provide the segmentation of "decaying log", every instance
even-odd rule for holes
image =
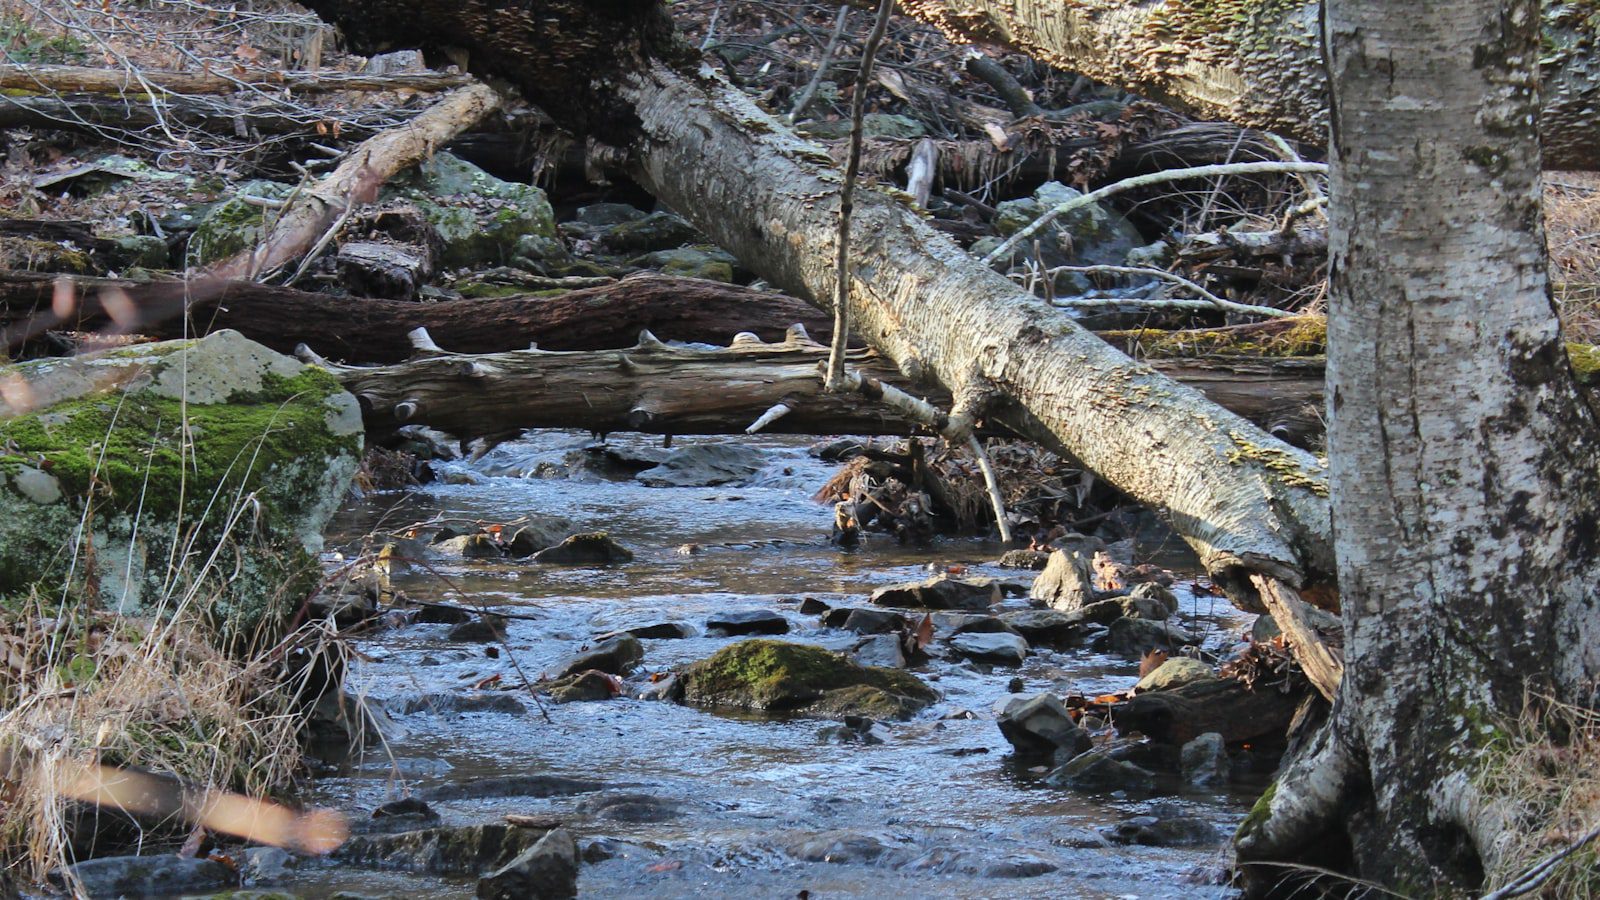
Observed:
[[[280,96],[285,90],[305,94],[350,91],[441,91],[467,86],[472,80],[468,75],[427,73],[363,74],[287,72],[258,72],[236,77],[207,73],[115,69],[57,65],[0,65],[0,89],[31,92],[112,94],[134,101],[162,93],[185,94],[228,94],[238,92],[269,92]]]
[[[340,217],[359,205],[376,199],[378,189],[392,176],[431,156],[435,151],[500,106],[498,93],[486,85],[474,84],[449,93],[415,119],[371,137],[350,152],[330,174],[290,198],[289,204],[275,217],[271,230],[257,246],[212,266],[207,273],[215,277],[259,279],[302,257],[337,226]]]
[[[433,272],[431,256],[426,249],[410,245],[362,241],[345,243],[338,250],[336,260],[340,283],[355,296],[401,300],[415,300],[419,291]]]
[[[706,350],[668,346],[646,330],[635,345],[624,349],[580,352],[525,350],[491,354],[464,355],[443,352],[424,331],[411,336],[418,354],[402,364],[372,367],[334,366],[302,347],[301,357],[328,367],[360,401],[369,431],[385,432],[406,424],[425,424],[466,440],[534,428],[580,428],[600,433],[629,431],[663,434],[743,434],[762,415],[781,402],[789,411],[766,424],[764,431],[805,434],[905,435],[922,432],[917,424],[888,407],[863,402],[859,397],[824,391],[819,369],[827,360],[827,350],[797,325],[779,343],[765,343],[753,335],[740,335],[726,349]],[[848,364],[876,376],[897,380],[895,369],[869,350],[849,352]]]
[[[1257,576],[1254,580],[1262,601],[1295,650],[1295,656],[1311,683],[1326,700],[1333,701],[1344,670],[1344,661],[1338,645],[1343,640],[1336,622],[1327,631],[1317,628],[1306,608],[1307,604],[1294,589],[1276,580]]]
[[[809,304],[781,295],[702,280],[639,274],[614,283],[547,298],[515,297],[445,301],[429,304],[375,299],[355,300],[247,282],[207,279],[140,282],[0,271],[0,332],[9,353],[50,329],[95,332],[117,329],[164,339],[191,336],[229,327],[283,353],[305,342],[331,358],[384,364],[405,359],[413,352],[405,333],[419,327],[427,328],[441,344],[455,351],[479,353],[523,349],[533,342],[553,351],[627,347],[644,328],[667,340],[726,343],[738,332],[753,332],[768,340],[781,340],[788,326],[798,321],[819,338],[831,334],[829,319]],[[59,312],[53,306],[58,284],[69,289],[69,300]],[[128,316],[124,323],[114,322],[108,306]]]
[[[1274,688],[1251,689],[1235,679],[1223,678],[1191,683],[1174,689],[1141,693],[1125,703],[1114,706],[1110,717],[1120,733],[1139,732],[1156,741],[1180,745],[1206,733],[1219,733],[1229,745],[1257,741],[1281,741],[1293,719],[1302,697],[1292,693],[1286,694]]]
[[[0,129],[32,128],[103,134],[107,129],[140,130],[170,122],[218,134],[242,137],[253,135],[299,135],[315,139],[319,121],[325,123],[325,118],[310,113],[294,112],[263,102],[259,107],[244,107],[213,96],[168,96],[161,99],[159,110],[150,103],[131,102],[104,94],[87,93],[31,95],[0,91]],[[341,132],[348,138],[374,132],[393,122],[396,116],[388,110],[374,109],[348,112],[340,117]]]

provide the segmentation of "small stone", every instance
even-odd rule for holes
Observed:
[[[278,847],[252,847],[244,850],[240,855],[239,870],[242,882],[247,885],[265,884],[280,881],[287,877],[290,869],[298,864],[299,858],[288,851]]]
[[[181,857],[171,854],[162,855],[105,857],[86,860],[69,867],[87,895],[94,897],[145,896],[165,896],[216,891],[236,884],[236,875],[228,866],[214,860]],[[66,886],[63,872],[51,872],[50,881],[60,887]]]
[[[802,599],[799,608],[799,612],[804,615],[822,615],[829,611],[830,608],[828,604],[814,597],[807,596]]]
[[[591,649],[576,654],[557,664],[551,671],[552,678],[559,679],[580,674],[589,670],[594,670],[620,676],[628,674],[644,659],[643,647],[633,635],[621,635],[597,644]]]
[[[1155,774],[1132,763],[1115,760],[1102,750],[1091,750],[1076,756],[1070,761],[1049,773],[1044,780],[1053,786],[1101,791],[1130,790],[1149,790],[1154,786]]]
[[[1027,642],[1019,636],[1003,632],[958,634],[949,639],[949,645],[954,652],[973,661],[1015,666],[1020,666],[1027,657]]]
[[[1232,765],[1222,736],[1214,731],[1199,736],[1182,746],[1180,756],[1180,767],[1186,781],[1194,786],[1211,786],[1228,782]]]
[[[43,506],[58,502],[63,496],[58,479],[48,473],[36,468],[23,466],[11,478],[12,483],[21,494],[32,503]]]
[[[680,639],[694,637],[695,629],[688,625],[674,622],[668,622],[628,627],[595,636],[597,641],[604,641],[624,635],[628,635],[642,639]]]
[[[1032,570],[1041,570],[1045,568],[1050,557],[1050,553],[1036,550],[1020,549],[1013,549],[1005,553],[999,561],[998,565],[1005,568]]]
[[[453,714],[489,712],[521,715],[527,712],[526,707],[510,693],[487,691],[476,691],[458,694],[435,694],[410,697],[399,703],[399,712],[406,715],[424,712],[439,714]]]
[[[1163,622],[1172,614],[1169,608],[1158,599],[1130,595],[1116,600],[1124,616],[1154,621]]]
[[[569,536],[559,544],[534,554],[532,560],[537,563],[547,564],[589,566],[614,564],[631,561],[634,554],[602,532],[594,532]]]
[[[907,627],[906,617],[898,613],[883,610],[864,608],[850,610],[841,627],[846,630],[862,634],[881,634],[902,630]]]
[[[869,602],[876,606],[933,610],[957,610],[984,612],[1001,599],[1001,587],[991,579],[962,579],[945,573],[924,581],[889,586],[877,589],[870,595]]]
[[[1262,614],[1257,617],[1250,630],[1250,640],[1259,643],[1270,641],[1283,633],[1271,614]]]
[[[652,823],[668,821],[681,817],[684,811],[684,804],[674,800],[641,793],[610,793],[581,800],[575,808],[578,812],[613,821],[631,823]]]
[[[1208,847],[1220,845],[1223,837],[1216,826],[1196,816],[1178,814],[1161,816],[1149,815],[1134,817],[1103,831],[1112,842],[1120,844],[1134,844],[1146,846],[1177,847]]]
[[[376,819],[387,818],[412,818],[425,821],[437,820],[439,816],[425,801],[414,797],[410,797],[384,803],[372,811],[372,818]]]
[[[590,702],[610,700],[616,695],[615,686],[610,676],[595,670],[591,670],[557,680],[551,684],[549,692],[552,702],[559,704],[575,702]]]
[[[491,614],[486,614],[478,618],[455,625],[447,633],[447,640],[459,642],[487,643],[504,640],[506,635],[507,621],[504,617]]]
[[[1179,609],[1179,602],[1174,592],[1168,587],[1155,582],[1145,582],[1134,586],[1130,591],[1131,597],[1158,601],[1165,610],[1165,614],[1162,618],[1176,614]]]
[[[1184,629],[1162,622],[1124,617],[1110,623],[1108,634],[1096,642],[1097,648],[1129,659],[1138,659],[1151,650],[1160,649],[1175,653],[1184,646],[1196,642],[1195,636]]]
[[[458,555],[467,559],[500,558],[505,556],[505,549],[492,536],[482,533],[453,536],[435,543],[431,548],[436,552]]]
[[[900,636],[896,634],[878,634],[856,646],[852,656],[859,665],[893,668],[905,668],[907,663]]]
[[[1008,705],[997,721],[1000,731],[1020,757],[1046,757],[1063,748],[1071,749],[1075,755],[1088,750],[1092,743],[1088,734],[1076,725],[1068,710],[1059,698],[1049,694],[1041,694],[1021,702]]]
[[[1009,628],[1023,635],[1031,646],[1065,647],[1077,643],[1082,637],[1084,619],[1054,610],[1035,610],[1031,609],[1005,613],[999,617]]]
[[[706,619],[706,629],[719,631],[725,635],[780,634],[787,633],[790,627],[788,621],[781,613],[755,610],[725,613]]]
[[[1183,685],[1218,678],[1217,673],[1211,666],[1201,661],[1185,657],[1175,657],[1167,660],[1143,677],[1134,688],[1136,693],[1174,689]]]

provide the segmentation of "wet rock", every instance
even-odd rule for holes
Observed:
[[[1021,634],[1034,646],[1064,647],[1074,644],[1082,637],[1083,623],[1081,619],[1053,610],[1022,610],[1003,614],[999,617],[1011,629]]]
[[[674,450],[657,466],[640,472],[637,477],[640,482],[652,487],[698,487],[747,482],[765,466],[766,456],[756,448],[734,443],[716,443],[691,445]]]
[[[644,211],[624,203],[602,202],[577,208],[574,221],[580,224],[599,227],[608,227],[645,218],[648,214]]]
[[[596,636],[596,641],[604,641],[625,635],[629,635],[641,639],[680,639],[693,637],[696,632],[691,626],[681,623],[667,622],[633,626],[619,629]]]
[[[237,884],[237,876],[232,869],[222,863],[207,859],[185,858],[170,854],[161,855],[106,857],[88,860],[75,864],[68,869],[82,885],[85,893],[91,897],[152,896],[167,896],[214,891]],[[63,889],[67,883],[63,873],[58,870],[50,875],[51,883]]]
[[[560,544],[563,539],[574,532],[574,525],[571,520],[561,517],[538,517],[533,521],[517,528],[503,545],[506,555],[515,558],[525,558],[546,549]]]
[[[409,797],[384,803],[372,811],[372,819],[400,819],[407,820],[420,824],[436,821],[441,817],[424,801],[415,797]]]
[[[600,819],[626,823],[651,823],[667,821],[681,817],[684,811],[684,804],[674,800],[641,793],[602,794],[584,799],[575,806],[578,812],[588,814]]]
[[[610,700],[617,695],[617,688],[611,677],[594,669],[557,680],[549,685],[549,695],[552,702],[559,704],[575,702],[593,702]]]
[[[1174,615],[1179,611],[1179,603],[1176,595],[1168,586],[1152,581],[1134,585],[1129,592],[1129,597],[1153,600],[1159,602],[1164,610],[1164,614],[1161,618]]]
[[[666,211],[655,211],[641,218],[622,222],[608,228],[598,235],[599,244],[606,252],[622,255],[634,255],[675,248],[704,239],[686,220]]]
[[[681,675],[684,702],[694,705],[806,713],[825,716],[864,715],[879,719],[904,718],[936,701],[938,695],[910,673],[884,668],[864,667],[840,655],[816,646],[766,640],[751,640],[732,645],[686,668]]]
[[[1001,617],[989,615],[977,615],[975,616],[961,616],[961,621],[952,623],[950,631],[954,634],[979,633],[1005,633],[1020,636],[1022,634],[1013,628]]]
[[[1067,749],[1074,755],[1087,751],[1092,745],[1091,737],[1075,723],[1068,710],[1059,698],[1049,694],[1040,694],[1029,699],[1010,702],[998,718],[997,723],[1002,734],[1013,747],[1018,755],[1024,757],[1049,757],[1062,749]]]
[[[1089,559],[1079,553],[1059,550],[1051,553],[1045,568],[1035,580],[1030,591],[1030,598],[1060,612],[1073,613],[1094,601],[1095,595]]]
[[[643,649],[638,639],[630,635],[622,635],[602,642],[585,651],[574,654],[556,665],[549,671],[552,677],[558,679],[582,673],[590,669],[615,675],[627,675],[643,660]]]
[[[1152,815],[1136,816],[1102,831],[1112,843],[1167,847],[1212,847],[1222,844],[1222,835],[1216,826],[1197,816],[1176,814],[1158,816]]]
[[[399,702],[399,712],[408,715],[426,712],[440,715],[489,712],[518,715],[527,713],[524,704],[508,692],[475,691],[463,693],[442,693],[409,697]]]
[[[1058,863],[1042,856],[1024,853],[1011,853],[994,860],[984,860],[978,862],[975,874],[987,878],[1016,879],[1031,878],[1057,871],[1060,867]]]
[[[1004,553],[998,563],[1000,567],[1031,570],[1041,570],[1045,568],[1050,558],[1050,553],[1042,551],[1025,549],[1014,549]]]
[[[433,544],[432,550],[438,553],[470,559],[501,558],[505,556],[503,546],[490,535],[485,533],[474,533],[448,537]]]
[[[504,640],[506,635],[507,621],[504,617],[491,614],[487,614],[453,626],[446,634],[448,640],[459,642],[485,643]]]
[[[822,615],[826,613],[830,610],[830,606],[826,603],[814,597],[807,597],[802,599],[799,608],[799,612],[803,615]]]
[[[565,829],[556,829],[545,834],[537,843],[491,874],[480,879],[477,885],[476,896],[488,900],[564,900],[576,897],[580,861],[577,845]]]
[[[1126,598],[1117,597],[1093,602],[1082,607],[1073,614],[1083,622],[1101,625],[1107,625],[1125,616],[1125,612],[1121,601]]]
[[[799,861],[853,864],[870,864],[896,850],[895,844],[883,836],[876,834],[839,830],[799,836],[786,843],[782,849],[789,856]]]
[[[808,453],[814,457],[826,462],[843,462],[861,454],[865,449],[865,444],[859,439],[846,437],[813,444],[808,449]]]
[[[903,630],[909,625],[906,617],[899,613],[869,608],[848,609],[844,621],[837,627],[860,634],[881,634]]]
[[[421,796],[430,801],[472,800],[501,797],[524,797],[541,798],[579,795],[603,790],[611,786],[604,782],[550,775],[515,775],[492,777],[442,784],[423,792]]]
[[[925,581],[888,586],[874,590],[868,601],[876,606],[933,610],[959,610],[984,612],[1001,599],[1001,587],[991,579],[964,579],[942,573]]]
[[[890,668],[906,668],[907,661],[901,638],[898,634],[878,634],[857,645],[851,653],[857,663],[864,666]]]
[[[569,536],[559,544],[536,553],[532,556],[533,562],[545,564],[589,566],[614,564],[632,561],[633,553],[602,532],[592,532]]]
[[[1185,780],[1191,785],[1206,786],[1222,784],[1228,781],[1232,765],[1222,736],[1214,731],[1201,735],[1183,745],[1180,754],[1180,767]]]
[[[1027,643],[1021,636],[1005,632],[968,632],[955,635],[949,639],[949,646],[956,654],[976,662],[983,662],[1011,666],[1020,666],[1027,656]]]
[[[1183,657],[1175,657],[1169,659],[1143,677],[1134,688],[1136,692],[1171,690],[1186,684],[1219,678],[1216,672],[1209,664],[1194,659]]]
[[[1151,650],[1159,649],[1175,653],[1185,645],[1195,643],[1196,637],[1185,629],[1163,622],[1123,617],[1110,623],[1108,634],[1096,641],[1096,649],[1133,659],[1138,659]]]
[[[789,631],[789,622],[782,614],[772,611],[751,610],[718,614],[706,620],[706,629],[731,636],[755,634],[783,634]]]
[[[681,685],[678,678],[675,674],[667,674],[663,676],[658,673],[646,684],[640,688],[635,696],[638,700],[649,701],[677,701],[681,699]]]
[[[1153,773],[1135,764],[1114,759],[1105,750],[1091,750],[1076,756],[1044,777],[1051,786],[1087,790],[1104,791],[1127,790],[1149,790],[1154,786],[1156,777]]]
[[[418,624],[435,624],[458,625],[472,620],[472,614],[466,610],[455,607],[438,605],[426,605],[418,608],[412,617],[412,622]]]
[[[358,865],[431,874],[476,875],[487,869],[502,867],[533,846],[544,836],[545,832],[497,823],[467,826],[430,828],[387,835],[354,835],[332,854],[334,859]]]
[[[1171,614],[1167,606],[1158,599],[1146,597],[1130,596],[1116,598],[1116,601],[1124,616],[1152,621],[1164,622]]]
[[[262,846],[247,848],[239,854],[239,873],[242,883],[249,885],[268,884],[284,880],[289,876],[290,870],[298,866],[299,858],[283,848]]]

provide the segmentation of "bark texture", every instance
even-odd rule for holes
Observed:
[[[957,42],[1003,45],[1063,69],[1126,88],[1205,118],[1213,118],[1287,135],[1318,145],[1326,142],[1330,85],[1321,60],[1320,3],[1286,0],[902,0],[902,11],[939,28]],[[1542,124],[1547,166],[1558,169],[1593,169],[1600,165],[1600,56],[1596,52],[1600,20],[1588,0],[1545,3],[1540,52],[1543,98]]]
[[[1494,796],[1476,787],[1476,755],[1533,695],[1590,706],[1600,663],[1600,483],[1595,415],[1578,391],[1561,341],[1547,281],[1539,201],[1538,88],[1533,67],[1542,47],[1537,0],[1441,0],[1399,14],[1378,0],[1332,0],[1327,23],[1334,94],[1329,382],[1330,448],[1347,666],[1329,730],[1293,762],[1239,832],[1240,861],[1303,860],[1320,847],[1347,845],[1357,874],[1416,896],[1478,889],[1486,867],[1493,868],[1518,798]]]

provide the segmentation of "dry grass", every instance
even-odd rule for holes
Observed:
[[[1600,712],[1546,703],[1529,705],[1530,709],[1543,705],[1543,712],[1530,712],[1507,733],[1504,739],[1491,747],[1483,763],[1479,783],[1493,797],[1504,798],[1518,810],[1510,841],[1486,879],[1486,888],[1501,887],[1538,862],[1562,850],[1600,824]],[[1568,857],[1534,896],[1583,900],[1600,896],[1600,847],[1590,844]]]
[[[1546,173],[1544,194],[1545,216],[1552,282],[1568,340],[1591,344],[1600,343],[1600,173],[1574,172]]]

